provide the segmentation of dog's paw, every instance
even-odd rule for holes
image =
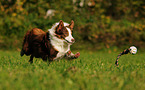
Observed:
[[[69,51],[68,50],[67,55],[69,55],[73,52]]]
[[[80,54],[78,51],[75,55],[75,58],[77,58],[81,55]]]

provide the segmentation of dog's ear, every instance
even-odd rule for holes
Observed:
[[[71,29],[72,31],[74,26],[74,21],[72,20],[69,26]]]
[[[60,33],[62,29],[64,26],[64,24],[62,20],[61,19],[57,28],[57,33]]]

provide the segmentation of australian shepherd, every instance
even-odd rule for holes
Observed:
[[[34,57],[38,58],[42,58],[45,62],[47,60],[51,61],[63,58],[64,57],[68,58],[69,59],[75,59],[79,57],[80,55],[80,53],[78,52],[75,54],[72,53],[70,49],[70,47],[75,41],[75,40],[72,35],[72,33],[74,25],[74,21],[72,20],[70,24],[66,23],[61,20],[60,21],[60,22],[54,24],[51,29],[48,30],[48,32],[45,32],[40,29],[36,28],[32,29],[31,31],[27,31],[26,35],[24,37],[22,48],[20,55],[23,56],[24,54],[28,56],[29,55],[30,55],[30,59],[29,62],[32,63],[33,63],[33,59]]]

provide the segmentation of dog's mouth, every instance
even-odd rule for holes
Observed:
[[[73,44],[75,42],[71,42],[65,39],[64,40],[69,44]]]

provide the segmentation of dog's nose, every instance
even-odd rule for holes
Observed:
[[[76,42],[75,41],[74,37],[73,39],[71,39],[72,42]]]

